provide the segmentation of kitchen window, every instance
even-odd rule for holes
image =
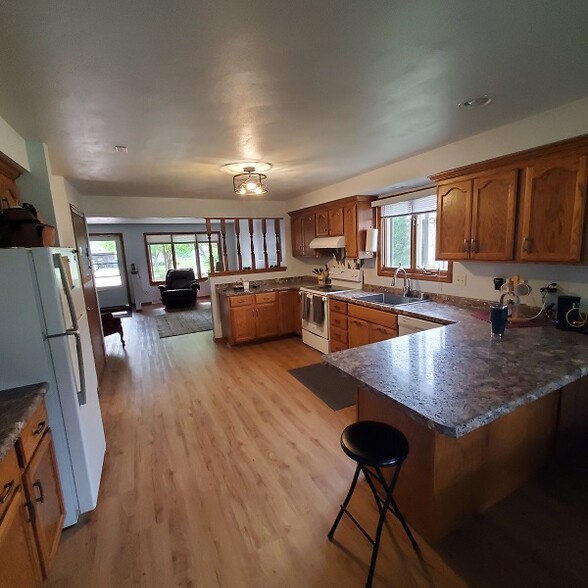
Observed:
[[[221,256],[219,233],[159,233],[145,234],[145,241],[151,285],[163,284],[168,270],[173,269],[185,269],[192,268],[198,279],[207,278],[219,264]]]
[[[437,198],[434,192],[430,194],[408,197],[400,196],[386,199],[386,204],[380,205],[380,233],[381,237],[378,271],[379,275],[393,275],[396,269],[401,266],[405,268],[409,277],[424,280],[432,280],[450,282],[452,278],[452,267],[450,262],[435,259],[436,239]]]

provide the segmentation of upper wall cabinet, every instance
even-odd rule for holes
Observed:
[[[571,140],[549,145],[431,176],[438,186],[437,259],[453,260],[507,261],[511,260],[541,262],[573,262],[588,261],[586,206],[588,135]]]
[[[438,188],[438,205],[437,258],[451,260],[479,260],[506,261],[513,260],[517,198],[517,170],[500,170],[469,179],[442,184]]]
[[[521,234],[519,258],[525,261],[576,262],[581,260],[585,209],[586,185],[586,156],[570,156],[546,159],[527,166],[524,172],[524,186],[521,213]]]
[[[373,253],[364,252],[365,246],[366,232],[368,228],[373,228],[375,215],[370,203],[377,197],[367,196],[355,196],[314,207],[291,212],[292,251],[293,257],[318,257],[319,250],[310,249],[309,244],[314,237],[324,237],[345,236],[346,244],[346,257],[363,259],[373,257]]]

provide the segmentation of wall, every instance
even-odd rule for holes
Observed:
[[[588,97],[556,109],[423,153],[321,189],[303,195],[287,203],[287,211],[323,203],[356,194],[366,194],[378,192],[384,187],[426,177],[437,172],[588,133]],[[572,266],[537,264],[455,262],[454,266],[454,283],[448,284],[422,281],[414,283],[417,289],[427,292],[441,292],[457,296],[495,300],[500,296],[493,288],[492,278],[496,276],[506,277],[516,275],[528,278],[535,292],[522,301],[534,305],[540,305],[539,287],[553,281],[558,282],[563,293],[583,296],[588,303],[588,269],[584,266]],[[364,282],[371,284],[390,286],[391,279],[378,276],[374,260],[367,260],[364,265]],[[325,262],[324,258],[313,260],[303,260],[294,258],[288,268],[294,273],[309,274],[313,267]],[[460,286],[455,283],[457,276],[465,276],[466,286]]]
[[[0,117],[0,152],[4,154],[21,167],[26,170],[30,169],[27,151],[26,142],[4,119]]]

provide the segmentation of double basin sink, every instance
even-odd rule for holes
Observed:
[[[414,297],[403,296],[386,292],[387,293],[378,293],[362,296],[359,300],[366,302],[372,302],[392,306],[405,305],[427,301],[425,299]]]

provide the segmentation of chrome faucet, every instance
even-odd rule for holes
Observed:
[[[399,266],[396,270],[393,277],[392,286],[396,286],[397,282],[398,274],[402,271],[404,275],[404,279],[403,294],[404,296],[408,296],[410,289],[410,281],[407,275],[407,273],[404,267]]]

